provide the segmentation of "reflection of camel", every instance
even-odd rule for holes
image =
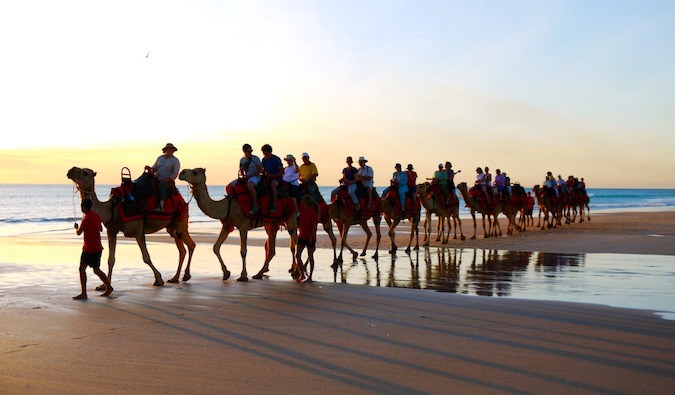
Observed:
[[[179,174],[179,179],[188,182],[199,207],[205,215],[218,220],[222,223],[222,229],[213,247],[214,252],[220,262],[224,280],[228,279],[230,274],[220,254],[220,247],[235,227],[240,231],[240,252],[242,259],[242,271],[238,281],[248,281],[246,265],[247,245],[247,235],[249,230],[259,227],[264,226],[268,239],[265,244],[266,250],[264,265],[253,278],[262,279],[265,272],[269,271],[269,263],[275,254],[276,237],[280,222],[285,222],[286,226],[291,237],[291,254],[295,263],[294,247],[297,243],[297,219],[294,210],[288,217],[275,222],[264,223],[258,219],[248,217],[242,210],[240,205],[231,195],[215,202],[209,195],[206,184],[205,168],[185,169]]]
[[[95,192],[95,184],[94,179],[97,173],[90,169],[73,167],[67,172],[67,177],[77,184],[81,199],[88,198],[93,201],[92,210],[100,216],[107,230],[109,252],[108,263],[108,277],[112,282],[112,273],[115,262],[115,256],[117,235],[120,231],[127,237],[134,237],[140,247],[144,262],[152,269],[155,279],[154,286],[160,286],[164,284],[160,274],[151,261],[145,239],[145,234],[154,233],[165,228],[174,241],[179,251],[179,262],[176,274],[169,282],[178,282],[182,266],[186,253],[184,243],[188,246],[189,255],[183,279],[184,282],[190,279],[190,266],[195,244],[188,232],[188,215],[181,219],[177,219],[172,216],[165,219],[159,219],[149,218],[134,220],[124,223],[121,219],[117,205],[111,200],[104,202],[99,201]]]
[[[366,222],[372,217],[376,233],[376,250],[373,257],[377,259],[381,235],[380,228],[381,214],[378,210],[371,216],[366,216],[359,213],[350,217],[344,203],[340,198],[328,205],[329,216],[335,221],[341,235],[341,244],[339,256],[337,257],[338,262],[342,262],[342,254],[345,247],[351,252],[355,262],[358,255],[347,243],[347,234],[350,227],[355,224],[360,224],[366,233],[366,241],[361,256],[365,256],[368,244],[372,234]],[[334,268],[336,268],[334,263]]]
[[[429,183],[425,182],[426,183],[417,185],[417,195],[425,209],[425,219],[424,223],[425,235],[423,245],[428,247],[431,235],[431,215],[435,214],[439,217],[438,222],[440,228],[436,241],[440,240],[442,244],[447,244],[452,227],[450,222],[451,216],[455,224],[455,230],[453,239],[457,239],[457,227],[459,227],[461,240],[465,240],[461,226],[461,220],[459,217],[459,198],[452,207],[442,207],[441,202],[435,195],[430,198],[427,196],[426,189]],[[448,230],[446,235],[444,231],[446,218]]]
[[[416,236],[416,243],[415,250],[419,250],[419,238],[418,227],[421,213],[419,209],[415,211],[412,216],[408,216],[406,212],[397,215],[395,212],[395,208],[388,197],[382,200],[382,213],[384,214],[385,220],[389,226],[388,233],[391,240],[391,254],[396,255],[397,248],[395,238],[395,228],[400,221],[407,219],[411,220],[411,227],[409,243],[405,251],[408,255],[410,253],[413,236]]]
[[[465,202],[469,208],[473,221],[473,228],[474,232],[471,239],[476,239],[476,220],[475,213],[478,212],[482,215],[482,222],[485,239],[486,238],[490,237],[490,231],[486,230],[485,223],[485,217],[488,216],[488,229],[492,229],[492,217],[494,217],[495,227],[499,228],[499,224],[496,218],[501,209],[501,205],[491,208],[486,208],[480,204],[478,200],[469,196],[468,188],[466,183],[464,182],[457,185],[457,188],[460,192]],[[498,233],[501,234],[501,228]]]

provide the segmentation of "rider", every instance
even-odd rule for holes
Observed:
[[[357,179],[361,181],[362,184],[366,190],[367,198],[367,209],[370,210],[371,208],[372,195],[373,183],[373,179],[374,173],[372,168],[366,164],[368,161],[364,156],[360,156],[358,161],[360,166],[357,173]]]
[[[352,200],[357,211],[361,209],[355,192],[356,190],[358,180],[356,178],[358,170],[353,166],[353,160],[351,156],[348,156],[346,159],[347,166],[342,171],[343,176],[339,181],[341,185],[347,186],[348,193]],[[334,189],[330,195],[335,195],[339,192],[339,188]]]
[[[269,144],[265,144],[260,148],[264,155],[262,162],[263,169],[267,179],[269,189],[271,193],[271,199],[269,207],[269,211],[273,213],[277,211],[276,203],[278,195],[278,187],[283,176],[284,170],[282,162],[280,158],[272,153],[272,148]]]
[[[167,194],[167,189],[173,185],[177,177],[180,170],[180,161],[173,155],[178,149],[171,143],[167,143],[162,150],[163,154],[158,157],[152,167],[152,169],[157,176],[158,184],[158,193],[159,203],[155,210],[158,211],[163,211],[163,207]]]
[[[401,170],[402,168],[400,163],[396,163],[395,168],[396,171],[393,174],[392,178],[392,182],[395,183],[398,188],[399,198],[401,204],[401,208],[404,212],[405,208],[405,204],[406,194],[408,191],[407,174]]]
[[[252,148],[250,144],[244,144],[242,148],[245,156],[240,159],[239,170],[239,177],[243,179],[247,183],[247,187],[252,200],[252,207],[249,212],[250,216],[257,213],[258,209],[256,205],[257,199],[256,187],[260,180],[260,175],[263,171],[262,164],[258,156],[252,154]]]
[[[311,162],[309,154],[305,151],[302,155],[302,159],[303,163],[299,168],[299,180],[305,189],[305,193],[309,194],[314,197],[317,202],[317,198],[321,196],[319,193],[318,187],[316,184],[316,180],[318,176],[318,171],[315,163]]]
[[[486,186],[486,179],[485,175],[480,167],[476,167],[477,176],[475,184],[475,185],[480,187],[486,197],[488,205],[489,203],[490,205],[491,201],[490,194],[487,193]]]
[[[497,188],[498,192],[499,201],[501,201],[503,197],[503,194],[505,190],[505,174],[502,174],[500,169],[496,169],[496,174],[494,184]]]
[[[417,174],[414,170],[412,164],[408,164],[406,172],[407,176],[407,183],[413,205],[415,204],[417,197],[417,186],[416,182],[417,178]]]

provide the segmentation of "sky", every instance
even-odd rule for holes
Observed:
[[[337,185],[346,156],[366,157],[375,172],[375,185],[387,185],[396,163],[413,164],[420,181],[433,175],[439,162],[451,161],[460,172],[455,181],[473,183],[477,166],[501,170],[528,188],[543,181],[546,172],[584,177],[588,187],[675,188],[675,1],[455,1],[451,0],[189,1],[25,1],[0,1],[0,183],[70,183],[65,174],[73,165],[97,170],[97,183],[119,184],[121,168],[129,167],[134,178],[156,159],[167,142],[174,143],[183,168],[206,167],[209,184],[225,185],[236,177],[242,144],[250,143],[259,157],[262,144],[270,143],[278,156],[308,152],[319,169],[319,185]]]

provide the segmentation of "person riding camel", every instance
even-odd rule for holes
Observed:
[[[343,176],[339,181],[340,185],[346,187],[349,195],[353,202],[356,210],[359,211],[360,207],[355,191],[357,186],[357,174],[358,170],[353,166],[353,160],[351,156],[348,156],[346,159],[347,166],[342,171]],[[339,192],[340,186],[331,192],[331,197],[336,196]]]
[[[485,185],[487,193],[491,202],[494,202],[495,199],[494,190],[492,187],[492,182],[493,184],[491,172],[490,174],[489,169],[486,165],[484,170],[485,178]]]
[[[417,178],[417,173],[415,172],[412,164],[408,164],[406,172],[407,176],[407,182],[409,193],[410,193],[412,202],[414,207],[417,197],[417,186],[416,182]]]
[[[171,143],[167,143],[162,150],[163,154],[158,157],[152,167],[152,169],[156,175],[158,183],[158,195],[159,203],[155,210],[160,211],[164,211],[164,203],[167,196],[167,190],[173,186],[180,171],[180,161],[173,155],[178,149]]]
[[[311,162],[309,154],[305,151],[302,155],[302,159],[303,163],[299,168],[299,180],[302,185],[306,194],[309,194],[318,202],[323,200],[320,195],[316,181],[318,174],[318,170],[315,163]]]
[[[393,173],[392,180],[392,186],[397,187],[402,211],[405,211],[405,206],[406,194],[408,191],[407,176],[406,172],[401,171],[402,167],[400,163],[396,163],[395,168],[396,171]]]
[[[500,169],[496,169],[496,174],[494,184],[494,186],[496,186],[498,193],[498,197],[499,201],[502,201],[503,199],[504,194],[505,190],[505,174],[502,174]]]
[[[280,158],[272,153],[272,148],[270,144],[266,144],[261,147],[263,154],[262,165],[263,169],[271,196],[269,207],[269,211],[273,213],[277,211],[276,203],[278,196],[278,188],[284,174],[284,170],[282,162]]]
[[[480,167],[476,167],[477,177],[475,182],[475,185],[480,187],[483,193],[486,198],[488,206],[490,203],[491,205],[491,200],[490,195],[492,194],[488,194],[486,187],[486,179],[485,175]]]
[[[366,164],[369,161],[363,156],[361,156],[358,161],[360,166],[357,173],[357,179],[360,180],[363,186],[366,190],[367,202],[367,209],[370,210],[371,208],[372,195],[373,185],[373,181],[374,173],[372,168]]]
[[[263,171],[262,164],[258,156],[252,154],[253,150],[250,144],[244,144],[242,148],[245,156],[240,159],[239,168],[239,178],[244,180],[246,182],[248,190],[252,200],[252,207],[249,212],[250,215],[254,215],[258,212],[256,187],[260,180],[260,175]]]

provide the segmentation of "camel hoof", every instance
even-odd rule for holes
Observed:
[[[230,271],[227,271],[223,273],[223,281],[227,280],[229,279],[231,274]]]
[[[334,272],[339,268],[339,264],[336,259],[336,261],[334,261],[332,265],[331,264],[331,268],[335,271]]]
[[[162,286],[164,285],[164,281],[160,279],[158,280],[156,280],[153,284],[153,286]]]
[[[103,284],[100,285],[95,288],[95,290],[100,291],[105,291],[107,289],[105,285]]]
[[[263,279],[263,274],[264,272],[260,271],[262,272],[260,272],[253,276],[251,277],[254,279],[260,280]]]
[[[477,237],[473,236],[469,239],[473,240],[476,239],[476,238]]]
[[[173,277],[175,278],[172,278],[166,281],[169,283],[177,283],[179,282],[177,278]]]
[[[249,277],[243,276],[237,279],[238,282],[245,282],[249,281],[248,278]]]
[[[416,251],[420,250],[419,249],[419,246],[415,246],[414,249]]]
[[[373,258],[377,259],[379,256],[380,255],[376,252],[377,253],[373,254],[372,258]]]
[[[358,257],[358,253],[354,252],[353,255],[353,262],[356,262]]]
[[[409,255],[410,255],[411,250],[410,248],[406,248],[405,253]]]
[[[183,277],[182,281],[185,282],[189,281],[191,279],[191,275],[187,274],[186,273]]]
[[[465,240],[466,239],[464,235],[462,235],[461,238],[461,240]]]
[[[366,256],[366,252],[364,251],[359,255],[363,257],[364,256]]]

